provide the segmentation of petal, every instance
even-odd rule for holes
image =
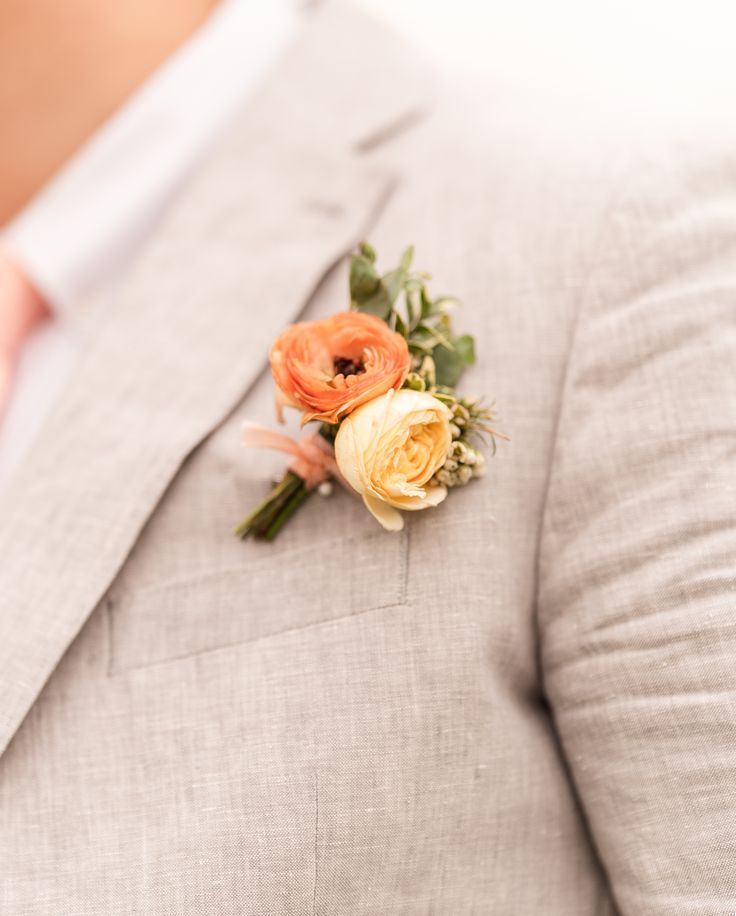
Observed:
[[[386,530],[396,532],[401,531],[404,526],[404,521],[400,512],[375,496],[369,493],[364,493],[363,499],[366,506],[376,519]]]
[[[287,395],[278,385],[276,385],[275,392],[275,408],[277,420],[280,424],[285,423],[283,412],[283,407],[293,407],[299,409],[301,409],[300,405],[292,398]]]
[[[402,509],[412,511],[435,507],[445,499],[447,495],[447,488],[441,485],[427,487],[425,495],[421,498],[408,500],[402,504]]]
[[[363,464],[363,457],[358,440],[357,441],[352,420],[348,418],[341,423],[334,444],[335,456],[338,467],[342,475],[349,485],[358,493],[362,493],[365,488],[365,470]]]

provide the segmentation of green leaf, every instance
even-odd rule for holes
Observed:
[[[363,241],[359,246],[360,253],[368,260],[372,263],[375,263],[376,259],[376,252],[372,245],[366,241]]]
[[[456,298],[448,296],[443,296],[434,300],[429,304],[428,317],[438,315],[445,315],[458,304],[458,300]]]
[[[404,321],[401,317],[398,312],[393,312],[392,317],[395,330],[401,335],[406,338],[408,334],[408,330],[406,325]]]
[[[454,387],[457,383],[464,368],[464,363],[460,354],[455,348],[449,348],[443,345],[439,345],[433,350],[432,355],[435,363],[436,373],[436,381],[438,385],[450,388]]]
[[[431,348],[438,343],[435,332],[432,328],[424,324],[420,324],[412,331],[410,343],[421,348]]]
[[[459,337],[453,338],[449,347],[443,344],[438,346],[433,350],[432,355],[435,363],[437,384],[443,386],[451,388],[456,385],[465,367],[475,362],[475,350],[474,339],[471,335],[467,334]]]
[[[381,280],[371,260],[364,255],[360,254],[351,257],[349,280],[351,302],[354,307],[358,308],[376,294],[381,284]]]
[[[409,332],[413,331],[419,323],[421,316],[421,306],[420,291],[413,287],[410,287],[408,283],[405,286],[405,296],[408,324]]]
[[[464,366],[473,365],[476,359],[475,350],[475,341],[473,336],[469,334],[464,334],[454,339],[453,343],[461,358]]]
[[[438,324],[430,328],[435,341],[437,345],[442,345],[449,349],[453,349],[453,345],[450,326],[442,322],[438,322]]]
[[[391,314],[393,304],[382,281],[379,281],[378,286],[373,294],[359,302],[354,303],[354,307],[362,312],[374,315],[388,321]]]
[[[402,290],[404,282],[406,278],[406,273],[401,266],[384,275],[381,282],[387,297],[392,307],[398,298]]]
[[[426,286],[422,283],[421,292],[421,321],[431,316],[432,305],[432,301],[429,297],[427,291]]]
[[[422,391],[426,390],[426,386],[424,380],[415,372],[410,372],[402,387],[418,391]]]
[[[362,243],[357,254],[352,256],[350,266],[350,286],[351,304],[353,308],[382,318],[388,321],[391,316],[393,308],[409,278],[408,272],[413,255],[413,248],[409,248],[404,251],[399,266],[380,277],[375,267],[376,252],[368,243]]]
[[[408,273],[413,256],[414,250],[412,245],[403,252],[400,261],[399,266],[385,274],[380,281],[385,291],[385,295],[392,309],[398,299],[406,283],[409,278]]]
[[[407,273],[410,269],[414,254],[414,246],[410,245],[402,254],[399,265],[399,269],[405,273]]]

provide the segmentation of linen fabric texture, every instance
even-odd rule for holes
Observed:
[[[115,302],[101,302],[102,328],[0,506],[0,912],[11,914],[469,914],[571,916],[727,914],[736,908],[733,560],[736,312],[733,153],[722,126],[615,122],[561,98],[545,99],[545,116],[520,89],[427,93],[427,75],[402,45],[354,10],[327,3],[177,202]],[[241,421],[274,422],[267,346],[288,321],[327,315],[346,306],[346,254],[368,236],[388,267],[410,241],[436,289],[462,298],[456,325],[477,335],[479,359],[462,388],[495,397],[510,441],[491,462],[489,477],[453,493],[437,510],[410,514],[404,533],[389,536],[348,493],[312,498],[273,545],[236,540],[230,529],[259,498],[284,457],[241,450]]]

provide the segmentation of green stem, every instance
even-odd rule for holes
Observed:
[[[234,529],[234,533],[241,538],[245,538],[251,534],[264,535],[282,509],[289,501],[294,494],[304,487],[304,483],[302,479],[292,472],[287,472],[283,479],[259,505]]]
[[[234,528],[234,533],[242,539],[252,536],[273,540],[285,524],[310,494],[302,478],[289,470],[267,497],[244,519]],[[333,446],[338,427],[326,423],[321,425],[319,432],[329,444]]]
[[[302,504],[311,494],[311,492],[303,482],[301,488],[296,490],[281,510],[263,535],[265,539],[270,541],[274,540],[277,535],[285,524]]]

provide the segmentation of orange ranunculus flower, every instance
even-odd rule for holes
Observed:
[[[269,355],[272,371],[279,393],[277,400],[279,411],[284,404],[303,410],[302,424],[315,419],[335,424],[360,405],[392,389],[401,388],[410,368],[410,356],[406,340],[393,330],[380,318],[360,312],[342,312],[325,319],[298,323],[289,326],[272,345]]]

